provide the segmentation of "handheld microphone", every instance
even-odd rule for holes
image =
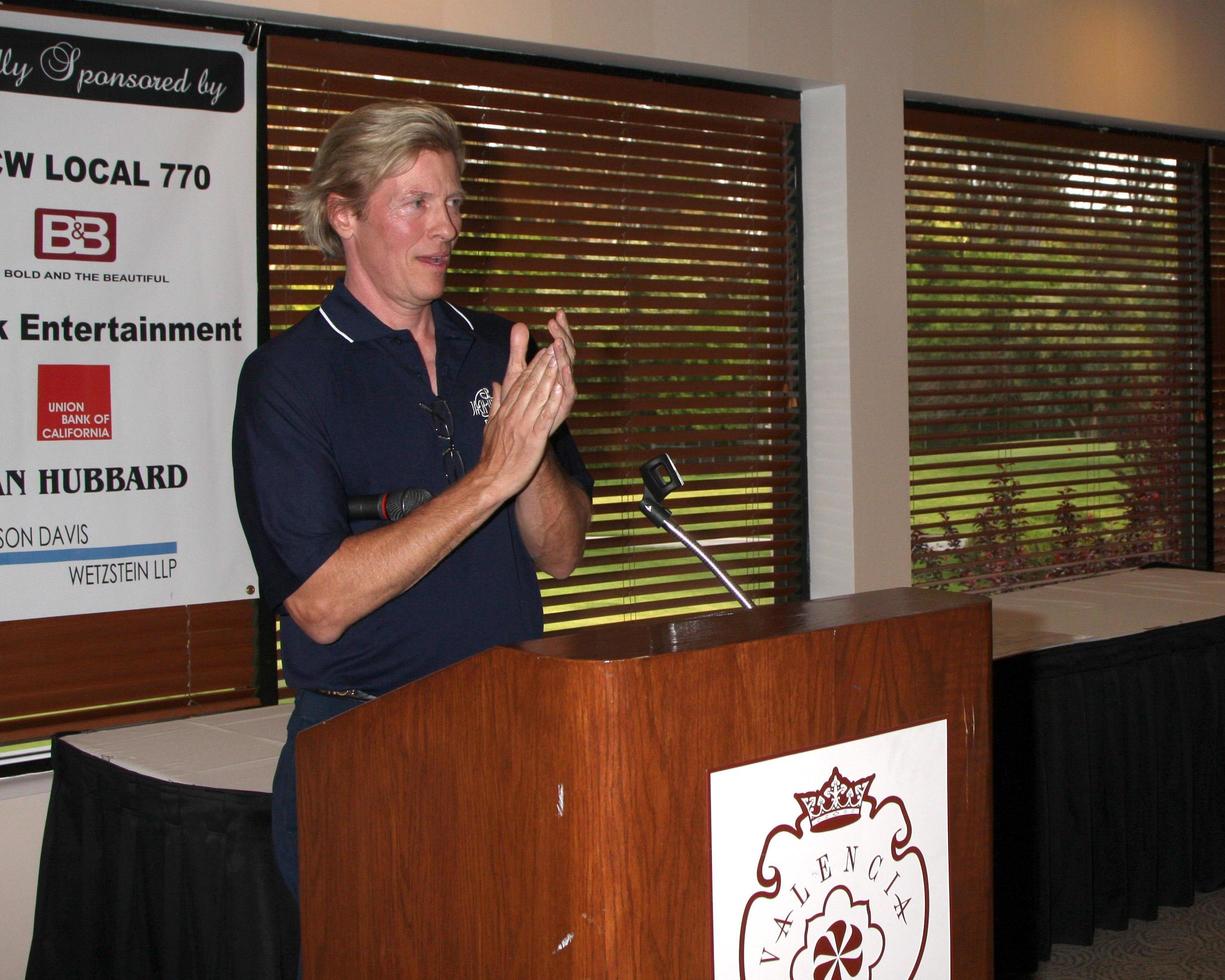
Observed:
[[[347,501],[347,513],[349,520],[368,520],[397,521],[432,498],[430,492],[423,489],[405,489],[398,491],[391,491],[381,494],[351,497]]]

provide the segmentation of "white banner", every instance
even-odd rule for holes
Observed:
[[[712,773],[710,777],[714,980],[794,980],[814,978],[948,978],[951,952],[947,793],[947,722],[939,721]]]
[[[0,12],[0,213],[6,233],[0,240],[0,356],[3,360],[0,501],[0,621],[227,600],[254,595],[255,577],[232,500],[230,429],[237,372],[257,338],[256,62],[236,36]]]

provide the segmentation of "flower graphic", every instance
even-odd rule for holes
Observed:
[[[813,980],[842,980],[858,977],[864,965],[863,950],[863,934],[857,926],[839,920],[832,923],[814,946],[814,961]]]
[[[791,977],[812,980],[866,980],[871,977],[873,967],[882,959],[885,944],[883,930],[871,922],[871,911],[867,901],[856,902],[847,888],[839,886],[829,892],[823,910],[807,920],[804,946],[798,950],[792,964]]]

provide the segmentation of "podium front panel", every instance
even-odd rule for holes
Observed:
[[[625,624],[490,650],[411,684],[299,736],[303,956],[307,979],[345,975],[413,977],[713,977],[715,940],[712,908],[711,773],[938,723],[945,733],[946,757],[930,769],[947,784],[947,954],[940,974],[978,979],[991,973],[990,605],[983,599],[903,589],[673,621]],[[753,969],[746,976],[787,976]]]

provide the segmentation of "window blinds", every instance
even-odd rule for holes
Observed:
[[[912,545],[915,583],[988,591],[1154,561],[1202,562],[1207,528],[1203,234],[1201,193],[1202,145],[912,108],[906,114],[906,205],[909,321]]]

